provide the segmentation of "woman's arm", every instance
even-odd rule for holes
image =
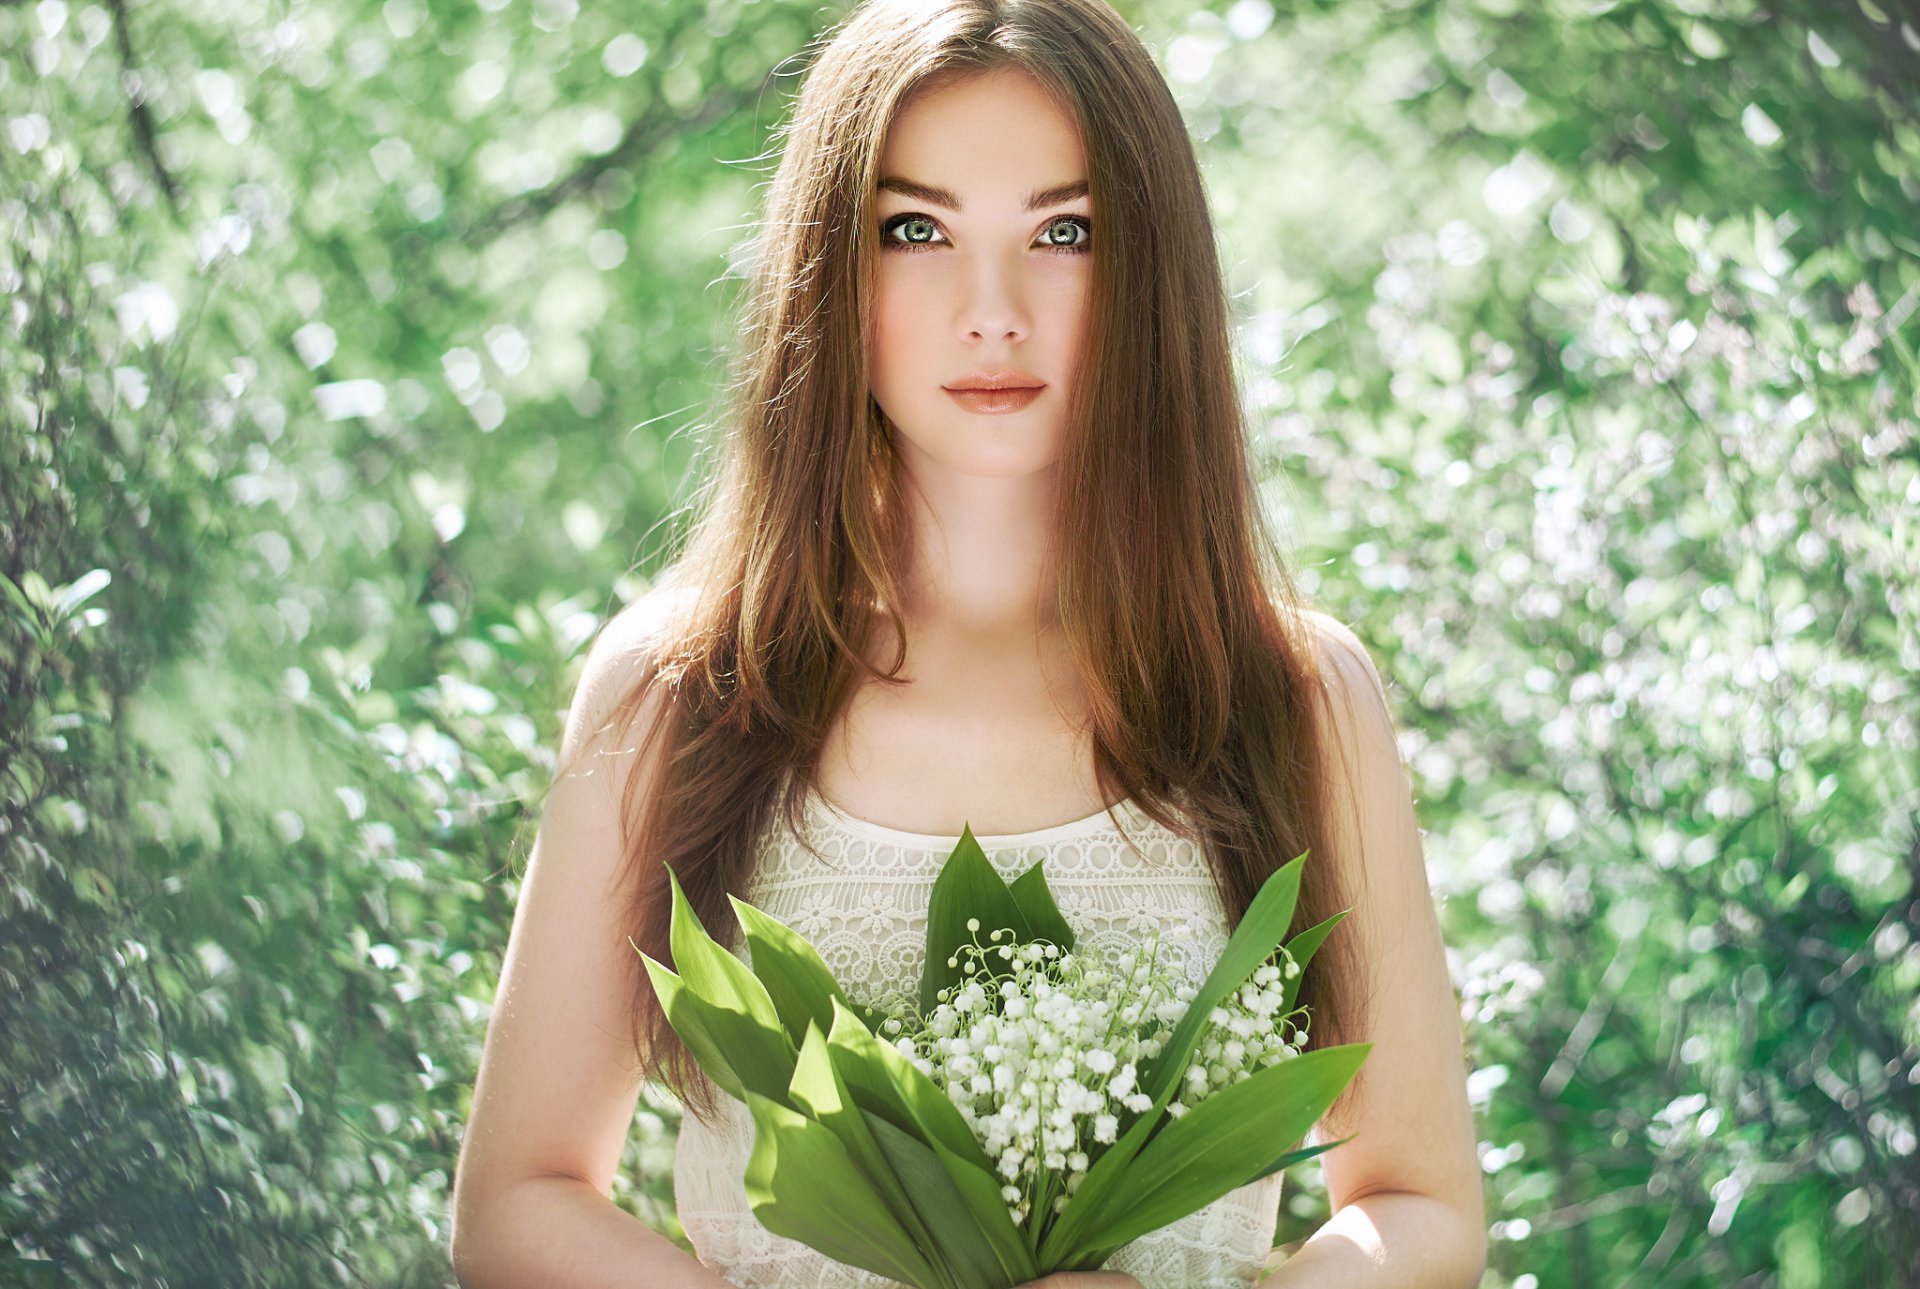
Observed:
[[[614,704],[642,674],[657,602],[649,595],[609,621],[590,650],[562,739],[559,767],[519,894],[455,1176],[451,1252],[456,1276],[465,1289],[517,1286],[684,1286],[688,1289],[721,1289],[727,1282],[607,1198],[633,1119],[640,1089],[631,1042],[630,983],[634,965],[623,893],[619,791],[637,761],[646,780],[654,773],[653,748],[638,746],[660,703],[651,695],[631,728],[606,730]]]
[[[1334,933],[1358,935],[1371,999],[1367,1040],[1373,1043],[1345,1118],[1326,1117],[1316,1129],[1315,1141],[1354,1138],[1321,1157],[1333,1212],[1331,1217],[1260,1289],[1463,1289],[1480,1283],[1486,1256],[1485,1211],[1474,1124],[1468,1100],[1459,1012],[1427,879],[1409,779],[1402,762],[1384,689],[1364,646],[1350,630],[1327,615],[1314,613],[1326,660],[1336,793],[1335,862],[1365,868],[1347,872],[1353,910]]]
[[[570,1289],[647,1289],[661,1285],[677,1289],[730,1289],[729,1282],[692,1258],[669,1239],[614,1205],[602,1191],[576,1178],[554,1176],[523,1181],[498,1190],[487,1207],[470,1203],[453,1240],[455,1278],[464,1289],[518,1289],[523,1286],[563,1286]]]

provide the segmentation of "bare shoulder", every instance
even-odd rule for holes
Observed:
[[[1346,744],[1376,755],[1390,751],[1397,760],[1398,748],[1387,691],[1367,646],[1351,628],[1325,612],[1313,608],[1298,611],[1316,641],[1329,708],[1328,716]]]
[[[582,666],[569,708],[561,750],[563,766],[592,744],[604,753],[632,752],[627,734],[640,724],[640,717],[654,715],[665,695],[649,690],[636,711],[628,703],[652,673],[661,645],[670,632],[677,612],[686,603],[686,594],[661,585],[646,592],[611,616],[596,632]],[[623,706],[630,708],[621,720]]]

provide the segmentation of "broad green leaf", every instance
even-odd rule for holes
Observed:
[[[721,1087],[737,1096],[741,1087],[784,1103],[798,1052],[764,986],[747,966],[708,935],[668,867],[672,899],[670,938],[677,974],[641,953],[656,991],[660,992],[670,1025],[684,1038],[696,1033],[700,1047],[689,1040],[689,1049]]]
[[[643,962],[669,1024],[687,1046],[690,1053],[720,1089],[740,1100],[748,1087],[764,1096],[784,1102],[791,1077],[791,1057],[783,1067],[779,1045],[789,1043],[779,1026],[769,1027],[749,1016],[712,1005],[688,987],[678,975],[642,952]]]
[[[1041,1274],[1026,1235],[1012,1220],[1000,1191],[1001,1183],[997,1174],[953,1153],[937,1138],[927,1142],[952,1178],[976,1224],[988,1236],[1003,1268],[1016,1285],[1037,1279]]]
[[[915,1278],[924,1262],[914,1250],[912,1240],[864,1177],[833,1130],[749,1089],[746,1098],[755,1126],[755,1138],[744,1177],[746,1194],[755,1217],[771,1232],[799,1241],[837,1260],[922,1289],[933,1286]]]
[[[897,1126],[928,1141],[938,1141],[955,1155],[992,1174],[992,1163],[950,1097],[902,1053],[867,1030],[852,1013],[836,1004],[836,1016],[828,1040],[835,1064],[857,1104],[887,1118]]]
[[[1075,934],[1058,908],[1044,877],[1044,858],[1025,871],[1011,883],[1009,889],[1032,931],[1032,937],[1054,943],[1063,952],[1070,951],[1075,945]]]
[[[751,905],[728,894],[728,898],[742,926],[752,971],[766,990],[783,1025],[796,1047],[803,1041],[809,1023],[818,1027],[823,1035],[832,1028],[834,998],[853,1006],[814,947],[790,928]]]
[[[699,997],[715,1006],[742,1013],[771,1028],[780,1029],[780,1017],[765,986],[744,963],[710,936],[687,900],[670,866],[668,870],[673,904],[670,927],[670,943],[676,972]]]
[[[37,614],[35,604],[22,587],[4,573],[0,571],[0,590],[4,590],[8,597],[19,610],[21,621],[30,624],[37,623]]]
[[[1161,1051],[1144,1072],[1140,1082],[1142,1092],[1156,1096],[1183,1072],[1214,1007],[1228,994],[1241,986],[1261,963],[1270,958],[1285,937],[1296,903],[1306,851],[1267,877],[1210,972]]]
[[[919,1262],[914,1283],[953,1289],[961,1283],[949,1270],[931,1230],[895,1170],[894,1164],[876,1141],[865,1114],[855,1104],[832,1061],[826,1035],[819,1026],[809,1023],[804,1034],[790,1089],[791,1104],[836,1133],[857,1168],[911,1238]]]
[[[996,1192],[993,1198],[999,1222],[982,1224],[940,1155],[919,1138],[898,1128],[880,1115],[868,1114],[867,1119],[874,1137],[929,1226],[936,1245],[962,1289],[1007,1289],[1036,1277],[1021,1272],[1032,1267],[1031,1257]],[[954,1160],[960,1170],[970,1170],[973,1166]],[[992,1177],[981,1174],[993,1190]]]
[[[1110,1197],[1103,1216],[1084,1237],[1095,1246],[1118,1246],[1179,1220],[1259,1176],[1272,1164],[1274,1145],[1301,1140],[1349,1082],[1373,1045],[1364,1042],[1328,1048],[1291,1058],[1214,1092],[1180,1118],[1169,1121],[1136,1158]]]
[[[929,1016],[937,1006],[939,992],[964,982],[966,976],[960,965],[946,965],[975,936],[965,926],[970,917],[980,919],[979,942],[987,944],[994,929],[1011,929],[1017,941],[1026,942],[1034,938],[1031,926],[1017,901],[967,826],[936,878],[929,897],[926,939],[927,947],[920,992],[920,1013]]]

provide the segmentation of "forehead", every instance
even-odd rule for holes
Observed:
[[[1000,69],[943,80],[914,92],[898,110],[882,151],[882,173],[950,189],[969,203],[1020,204],[1033,188],[1085,178],[1084,154],[1075,119],[1031,75],[1015,69]]]

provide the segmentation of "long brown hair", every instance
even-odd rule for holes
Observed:
[[[741,309],[719,451],[681,553],[654,588],[676,605],[614,721],[631,722],[654,687],[666,690],[649,731],[659,771],[648,794],[631,775],[623,800],[630,922],[638,948],[670,965],[668,865],[706,926],[723,940],[738,927],[725,896],[744,897],[764,831],[777,820],[799,832],[824,737],[861,680],[897,684],[907,642],[897,615],[906,535],[890,426],[867,390],[865,344],[876,239],[873,202],[885,132],[907,97],[937,79],[1008,67],[1030,73],[1080,125],[1095,221],[1090,327],[1059,476],[1057,609],[1088,692],[1096,776],[1108,801],[1127,795],[1156,820],[1204,845],[1231,926],[1277,866],[1308,849],[1296,931],[1352,904],[1343,882],[1358,866],[1330,863],[1331,778],[1322,755],[1321,670],[1305,608],[1260,512],[1236,385],[1225,292],[1201,178],[1179,110],[1138,35],[1101,0],[868,0],[824,38],[790,119],[757,237],[757,261]],[[640,1075],[666,1083],[689,1109],[711,1118],[718,1093],[666,1022],[637,955],[633,959],[634,1040]],[[1316,1048],[1364,1034],[1355,938],[1347,927],[1328,938],[1302,989]],[[867,641],[891,623],[896,657],[885,672],[868,661]]]

